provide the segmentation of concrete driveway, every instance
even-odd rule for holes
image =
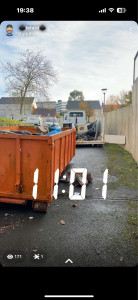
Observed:
[[[68,191],[69,187],[68,183],[59,183],[59,194],[57,200],[53,200],[47,213],[39,213],[32,210],[31,205],[23,206],[6,204],[0,203],[0,261],[3,266],[28,266],[61,267],[96,267],[135,266],[137,263],[137,249],[138,234],[136,230],[137,226],[137,180],[136,176],[137,168],[135,163],[131,158],[131,167],[129,155],[124,166],[121,164],[124,156],[129,154],[126,151],[117,149],[117,147],[110,149],[110,145],[101,147],[80,147],[76,148],[76,154],[63,174],[69,169],[73,167],[85,167],[92,173],[93,182],[87,185],[85,200],[77,201],[74,207],[73,201],[69,199]],[[107,167],[108,169],[107,197],[105,201],[102,197],[103,173]],[[130,175],[127,179],[122,171],[126,168],[130,169]],[[80,192],[80,188],[75,187],[75,192]],[[67,192],[62,193],[63,189]]]

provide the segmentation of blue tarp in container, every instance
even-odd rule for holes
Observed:
[[[60,128],[56,128],[58,129],[53,130],[46,134],[46,136],[50,136],[54,134],[58,134],[58,133],[62,132]]]
[[[52,126],[51,125],[50,130],[57,130],[58,128],[56,126]]]

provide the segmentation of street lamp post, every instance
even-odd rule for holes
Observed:
[[[103,114],[105,111],[105,93],[108,91],[106,90],[108,89],[105,88],[101,89],[104,95],[104,103]]]
[[[108,89],[104,88],[102,89],[101,89],[104,95],[104,101],[103,114],[103,138],[104,136],[104,131],[105,127],[104,129],[105,125],[105,93],[108,91],[106,90]]]

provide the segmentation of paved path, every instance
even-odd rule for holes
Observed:
[[[2,265],[7,266],[47,266],[90,267],[97,266],[102,267],[106,266],[110,267],[115,266],[135,266],[137,263],[137,233],[136,229],[137,221],[137,200],[136,202],[137,189],[123,185],[118,185],[114,189],[114,185],[118,180],[117,176],[109,173],[108,180],[108,188],[107,199],[102,199],[103,173],[107,166],[108,158],[108,153],[106,148],[81,147],[76,149],[76,154],[70,163],[67,169],[74,167],[85,167],[91,172],[93,179],[93,183],[88,184],[86,194],[86,199],[81,201],[77,201],[77,207],[73,206],[73,201],[69,199],[68,195],[69,185],[66,183],[59,183],[59,195],[57,200],[53,199],[47,214],[39,213],[33,211],[30,205],[24,206],[5,204],[0,203],[0,260]],[[7,259],[8,254],[12,255],[13,259]],[[62,192],[63,189],[67,191],[64,195]],[[72,262],[65,263],[69,258]],[[75,188],[75,191],[80,191],[80,188]]]

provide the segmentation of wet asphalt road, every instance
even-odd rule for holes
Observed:
[[[77,201],[77,207],[73,206],[73,201],[69,199],[68,193],[69,187],[68,183],[59,183],[59,195],[57,200],[53,200],[47,213],[34,212],[29,204],[25,206],[6,204],[0,203],[0,261],[3,266],[18,266],[71,267],[92,267],[133,266],[137,265],[137,235],[135,222],[137,205],[137,190],[122,185],[115,189],[108,188],[107,183],[107,197],[104,201],[102,197],[103,173],[107,166],[107,151],[102,147],[77,147],[76,154],[63,174],[69,169],[73,167],[84,167],[92,173],[93,182],[88,184],[86,191],[86,199],[81,201]],[[108,183],[113,183],[117,181],[117,177],[109,174],[108,179]],[[75,187],[75,191],[80,193],[80,188]],[[8,254],[12,255],[13,259],[7,259]],[[72,262],[65,263],[69,258]],[[62,219],[65,224],[59,223]],[[67,193],[62,193],[63,188]]]

